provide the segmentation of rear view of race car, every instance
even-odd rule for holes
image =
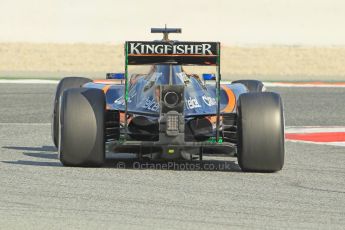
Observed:
[[[235,81],[230,84],[222,84],[220,70],[220,42],[182,42],[168,39],[168,33],[180,33],[182,29],[152,29],[151,32],[164,34],[163,40],[150,42],[144,41],[126,41],[125,46],[125,74],[109,74],[106,80],[94,80],[78,77],[63,78],[57,87],[52,122],[52,135],[55,144],[58,148],[61,162],[68,166],[101,166],[105,160],[106,152],[122,153],[124,152],[137,153],[140,160],[143,155],[154,159],[170,160],[191,160],[197,157],[202,160],[203,153],[216,154],[221,152],[237,156],[239,165],[243,171],[264,172],[272,172],[281,170],[284,163],[284,118],[282,101],[278,94],[271,92],[264,92],[264,86],[260,81],[250,80]],[[205,66],[214,66],[216,74],[204,74],[202,80],[198,75],[187,73],[183,68],[188,65]],[[148,65],[152,68],[145,74],[129,74],[128,67],[132,65]]]

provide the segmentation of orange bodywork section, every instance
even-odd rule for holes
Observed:
[[[102,90],[104,91],[105,95],[109,89],[111,86],[112,85],[107,85],[102,88]]]
[[[236,99],[235,95],[232,90],[227,87],[226,85],[223,85],[221,86],[222,88],[226,93],[228,97],[228,102],[227,106],[221,111],[224,112],[229,113],[233,111],[235,107],[236,103]]]
[[[108,79],[106,80],[93,80],[93,83],[104,84],[112,85],[117,84],[119,84],[123,81],[125,80],[112,79]]]

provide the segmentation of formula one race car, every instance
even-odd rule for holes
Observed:
[[[101,166],[105,160],[106,152],[119,153],[136,153],[140,159],[144,157],[163,160],[202,159],[203,154],[224,153],[237,157],[239,165],[243,171],[262,172],[274,172],[282,169],[284,162],[284,118],[282,102],[278,94],[271,92],[264,92],[264,85],[258,80],[244,80],[234,81],[230,84],[221,84],[220,63],[220,42],[182,42],[168,39],[168,33],[180,33],[182,29],[154,28],[150,32],[164,34],[163,40],[155,41],[126,41],[125,46],[125,73],[107,74],[107,80],[92,80],[80,77],[68,77],[61,80],[57,87],[52,122],[52,134],[54,142],[58,149],[60,161],[67,166]],[[203,74],[201,79],[199,75],[185,73],[183,66],[187,65],[214,66],[216,74]],[[151,70],[146,74],[129,74],[128,65],[151,65]]]

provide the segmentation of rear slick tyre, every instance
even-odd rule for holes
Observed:
[[[105,151],[104,124],[105,118],[105,97],[103,91],[99,89],[77,88],[65,90],[62,96],[60,105],[59,130],[59,157],[62,164],[66,166],[91,167],[97,167],[102,166],[105,160]]]
[[[66,77],[61,80],[57,86],[56,92],[55,95],[54,104],[51,123],[51,131],[53,142],[56,148],[57,146],[58,148],[58,138],[59,134],[58,132],[58,128],[59,120],[58,122],[59,114],[59,108],[60,98],[64,90],[72,88],[79,88],[86,83],[90,82],[93,80],[87,78],[81,77]]]
[[[238,116],[237,120],[238,132],[238,163],[242,170],[248,172],[273,172],[281,170],[284,164],[284,144],[285,140],[284,133],[284,118],[282,101],[278,94],[270,92],[263,92],[259,93],[245,93],[240,96],[238,102]]]

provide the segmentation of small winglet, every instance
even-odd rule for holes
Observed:
[[[182,29],[180,28],[167,28],[165,25],[165,28],[151,28],[151,33],[163,33],[163,41],[168,41],[169,39],[168,37],[169,33],[182,33]]]

